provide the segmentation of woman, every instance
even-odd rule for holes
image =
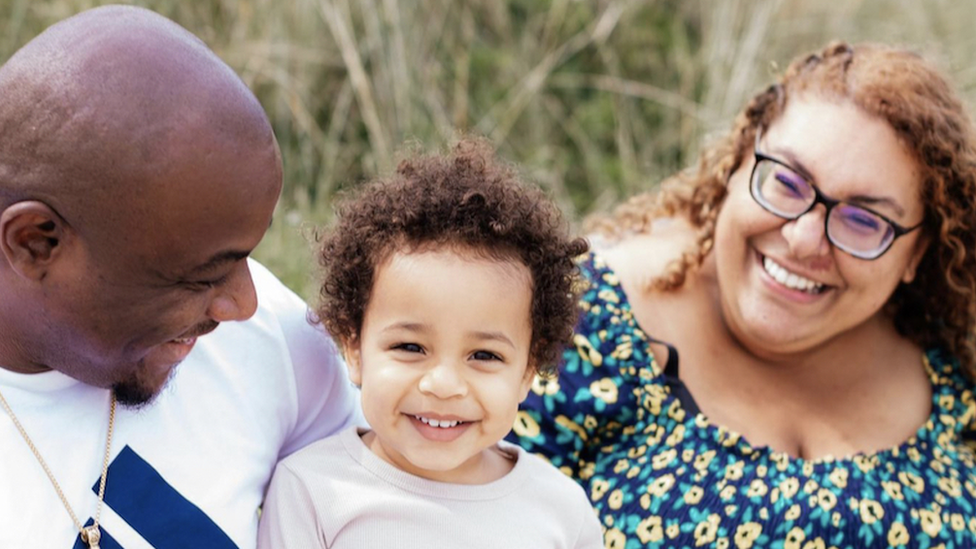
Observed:
[[[514,435],[523,446],[544,455],[585,487],[604,525],[606,547],[778,547],[782,548],[976,546],[976,468],[970,443],[976,430],[972,382],[976,368],[973,333],[976,310],[976,156],[971,122],[943,77],[915,54],[880,46],[836,44],[793,63],[779,82],[755,97],[739,116],[729,137],[704,154],[697,170],[668,181],[657,195],[638,196],[596,225],[596,252],[581,261],[589,287],[582,301],[585,313],[559,380],[537,383],[521,411]]]

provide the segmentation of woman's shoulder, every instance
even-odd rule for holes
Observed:
[[[650,231],[628,234],[612,239],[595,236],[590,237],[593,249],[624,282],[624,286],[635,286],[664,274],[669,264],[678,259],[695,244],[695,233],[693,228],[684,218],[663,218],[654,221]]]

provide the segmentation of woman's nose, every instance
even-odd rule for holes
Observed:
[[[825,221],[826,209],[821,203],[798,218],[785,223],[781,230],[783,236],[787,242],[790,253],[795,259],[805,259],[823,256],[830,252],[830,243],[825,232],[826,226]]]

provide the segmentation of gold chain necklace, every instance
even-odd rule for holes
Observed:
[[[104,497],[110,453],[116,406],[116,399],[113,391],[111,399],[108,428],[105,447],[105,453],[100,480],[97,509],[91,526],[83,527],[77,518],[53,474],[28,435],[26,431],[13,412],[2,393],[0,393],[0,403],[40,464],[47,475],[67,511],[79,532],[82,541],[88,544],[90,549],[98,549],[101,535],[99,528],[99,519]]]

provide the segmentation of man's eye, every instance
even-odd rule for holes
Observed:
[[[218,278],[210,280],[204,280],[188,281],[184,284],[193,291],[205,291],[221,285],[227,281],[230,275],[225,275]]]
[[[413,343],[400,343],[392,346],[391,348],[395,350],[403,351],[411,353],[422,353],[423,349],[420,345]]]
[[[499,361],[502,359],[497,355],[489,351],[479,350],[481,351],[475,351],[472,355],[472,359],[480,361]]]

